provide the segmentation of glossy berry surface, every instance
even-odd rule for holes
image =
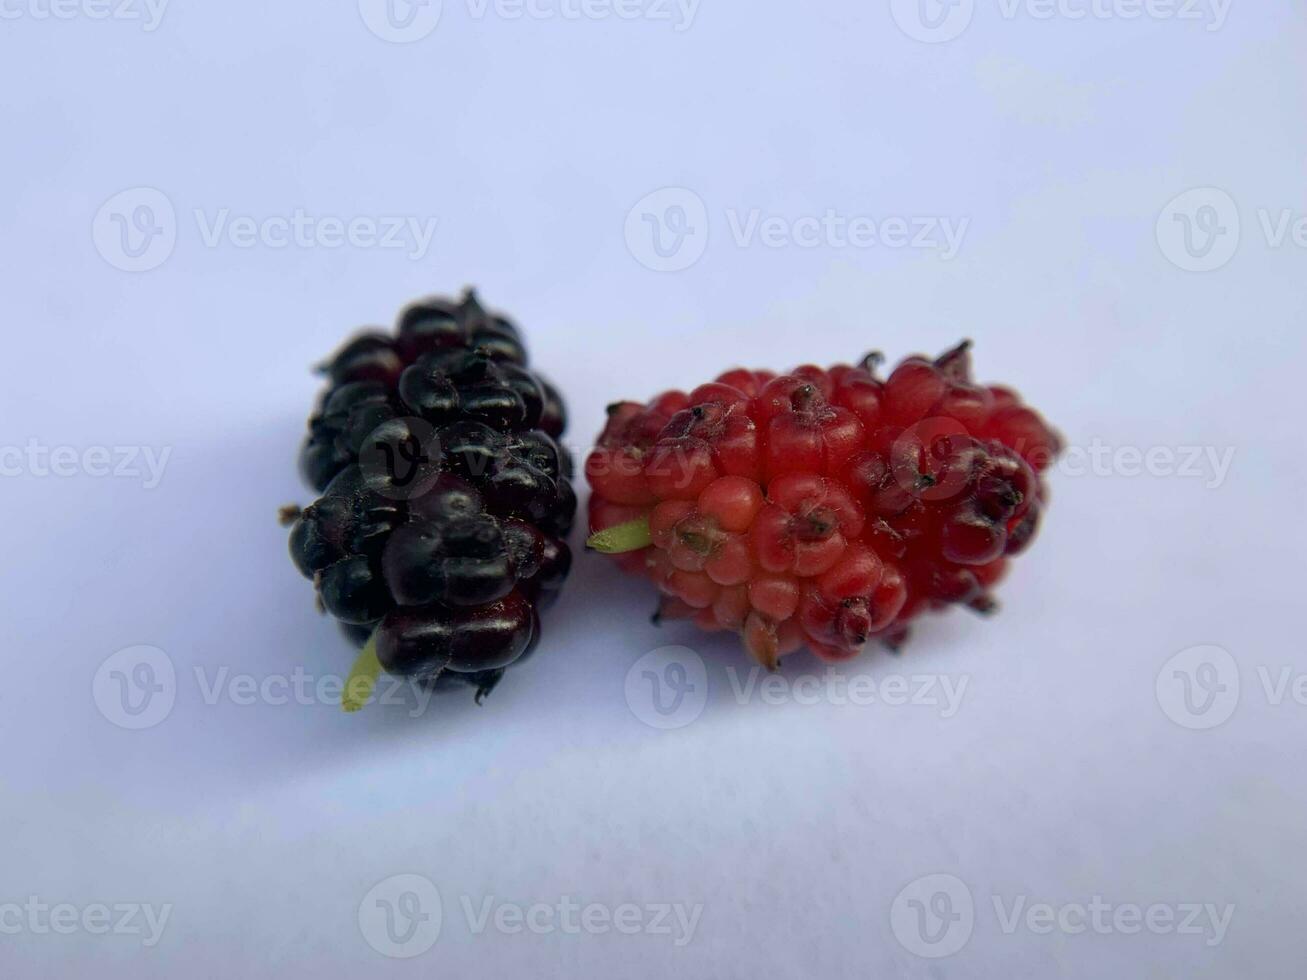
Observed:
[[[570,459],[556,441],[567,423],[559,392],[530,371],[520,333],[507,319],[484,309],[470,291],[462,300],[426,299],[403,310],[394,334],[371,330],[347,342],[321,370],[330,381],[313,414],[300,460],[301,472],[321,497],[294,517],[289,550],[298,569],[315,584],[321,606],[341,623],[348,637],[360,647],[373,637],[382,668],[434,687],[473,687],[481,697],[533,650],[540,637],[540,612],[554,601],[570,570],[571,554],[566,541],[576,510]]]
[[[705,629],[735,631],[758,661],[772,668],[783,655],[806,645],[825,660],[840,661],[856,655],[870,639],[898,649],[917,615],[960,603],[985,614],[996,607],[992,592],[1011,559],[1033,541],[1048,495],[1041,475],[1060,451],[1060,437],[1009,388],[976,384],[972,378],[968,342],[936,358],[910,356],[882,378],[878,354],[856,366],[802,367],[778,376],[766,371],[733,370],[690,392],[666,392],[646,404],[623,402],[610,407],[608,421],[586,463],[591,532],[614,531],[646,546],[614,555],[625,570],[652,578],[662,595],[660,616],[692,619]]]

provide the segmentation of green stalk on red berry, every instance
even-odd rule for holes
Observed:
[[[1041,475],[1061,449],[1060,437],[1010,389],[972,381],[969,341],[936,358],[909,356],[882,380],[878,353],[855,365],[803,366],[784,374],[736,369],[690,392],[668,391],[646,404],[625,401],[610,406],[608,421],[586,463],[592,548],[614,555],[622,569],[651,578],[661,592],[660,618],[688,618],[705,629],[737,631],[752,655],[769,668],[805,644],[826,661],[846,661],[873,639],[898,650],[917,615],[959,603],[986,614],[997,606],[991,592],[1015,556],[1033,540],[1048,494]]]

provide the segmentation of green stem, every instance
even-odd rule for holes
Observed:
[[[619,554],[638,550],[649,546],[652,542],[649,519],[646,517],[594,533],[586,542],[587,548],[606,554]]]
[[[342,694],[341,707],[347,714],[361,710],[370,700],[377,681],[382,671],[382,667],[377,656],[377,636],[375,631],[365,645],[352,668]]]

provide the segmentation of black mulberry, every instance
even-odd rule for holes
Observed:
[[[571,458],[556,440],[565,428],[565,410],[557,390],[530,371],[519,332],[507,318],[485,311],[470,290],[460,302],[430,297],[403,310],[395,335],[370,330],[350,340],[321,369],[330,381],[311,420],[299,463],[305,479],[322,497],[302,511],[292,510],[291,555],[299,571],[314,582],[321,606],[341,623],[346,635],[364,650],[354,675],[373,678],[378,668],[436,688],[471,686],[480,700],[496,686],[509,666],[522,661],[540,641],[539,611],[554,601],[571,567],[567,538],[576,510]],[[346,691],[346,708],[358,707],[360,691]]]

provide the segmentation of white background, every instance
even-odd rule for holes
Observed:
[[[0,158],[0,442],[6,451],[1,607],[8,667],[0,694],[0,903],[172,905],[163,937],[43,933],[24,913],[0,920],[0,971],[7,977],[132,976],[1295,977],[1304,961],[1304,706],[1273,688],[1305,669],[1300,628],[1305,244],[1263,231],[1307,211],[1302,6],[1237,0],[1231,7],[1114,4],[957,4],[932,36],[909,3],[702,0],[688,22],[677,6],[572,18],[553,0],[525,15],[449,0],[429,36],[396,44],[374,5],[176,1],[157,22],[97,17],[94,0],[51,19],[43,0],[8,0],[0,24],[3,142]],[[538,654],[478,709],[461,697],[346,716],[329,704],[206,703],[205,687],[235,675],[339,674],[353,657],[288,561],[276,507],[306,497],[293,461],[317,382],[306,370],[353,327],[389,322],[403,301],[470,283],[524,325],[535,362],[568,394],[578,455],[600,427],[605,403],[701,382],[725,367],[834,363],[879,347],[894,358],[973,337],[978,374],[1017,385],[1079,448],[1109,447],[1106,467],[1055,472],[1045,530],[1002,589],[1003,611],[989,622],[958,612],[923,623],[901,660],[869,652],[854,672],[967,679],[960,707],[737,699],[725,668],[749,669],[735,641],[649,625],[650,590],[584,555]],[[703,905],[690,943],[659,934],[473,931],[461,905],[560,903]],[[995,904],[1087,905],[1097,896],[1110,905],[1234,905],[1221,942],[1208,935],[1004,931]],[[205,242],[213,221],[295,215],[438,219],[428,250]],[[967,221],[956,256],[922,248],[747,239],[732,224],[826,215]],[[107,657],[138,644],[159,648],[176,671],[176,704],[153,728],[124,730],[98,709],[92,685]],[[440,938],[409,960],[384,958],[359,923],[365,895],[393,874],[426,878],[444,905]],[[707,705],[688,725],[659,731],[624,694],[631,665],[664,644],[689,644],[707,664]],[[925,875],[953,875],[972,899],[973,929],[949,958],[920,958],[892,908],[903,889]],[[24,454],[37,446],[170,448],[163,478],[43,474]],[[693,192],[681,272],[650,269],[651,239],[635,202],[666,186]],[[1135,474],[1128,450],[1190,446],[1235,453],[1227,475]],[[153,200],[163,233],[133,273],[113,223]],[[1213,715],[1185,715],[1177,668],[1218,693]],[[1208,236],[1183,253],[1183,221]],[[819,669],[799,657],[786,677]]]

